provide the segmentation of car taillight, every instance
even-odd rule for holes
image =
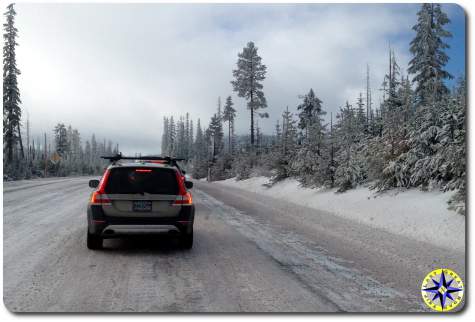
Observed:
[[[185,183],[184,184],[185,178],[177,170],[176,172],[176,178],[178,182],[179,191],[176,199],[173,204],[174,205],[184,206],[193,204],[192,197],[191,193],[186,190]]]
[[[186,192],[186,194],[182,196],[177,196],[177,197],[173,204],[176,205],[193,205],[192,196],[190,192]]]
[[[97,190],[92,193],[91,200],[90,199],[91,204],[95,205],[99,205],[110,204],[111,200],[109,199],[105,193],[105,187],[107,183],[110,174],[110,170],[108,169],[107,169],[100,181]]]
[[[91,204],[110,204],[111,202],[111,201],[105,194],[101,193],[98,191],[94,191],[91,197]]]

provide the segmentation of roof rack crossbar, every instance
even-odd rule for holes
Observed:
[[[102,159],[108,160],[113,163],[118,161],[121,160],[142,160],[146,161],[148,160],[152,161],[155,160],[160,161],[164,161],[168,163],[174,164],[178,161],[185,161],[185,159],[183,158],[174,158],[167,156],[142,156],[138,157],[124,156],[120,153],[112,156],[101,156]]]

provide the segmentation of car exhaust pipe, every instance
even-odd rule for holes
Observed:
[[[103,234],[106,235],[113,235],[115,233],[114,230],[110,229],[108,229],[104,231]]]

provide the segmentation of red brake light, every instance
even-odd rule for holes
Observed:
[[[153,171],[150,169],[136,169],[135,172],[144,173],[149,173]]]

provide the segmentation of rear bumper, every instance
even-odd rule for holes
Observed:
[[[90,234],[99,235],[105,238],[111,238],[123,235],[161,234],[166,233],[191,233],[193,227],[195,207],[191,206],[182,207],[182,209],[177,217],[169,218],[147,217],[113,217],[105,216],[100,206],[89,206],[87,211],[88,221],[88,229]]]
[[[176,233],[180,232],[176,226],[172,225],[107,225],[103,230],[101,234],[104,237],[108,237],[126,235],[132,235],[153,234]]]

